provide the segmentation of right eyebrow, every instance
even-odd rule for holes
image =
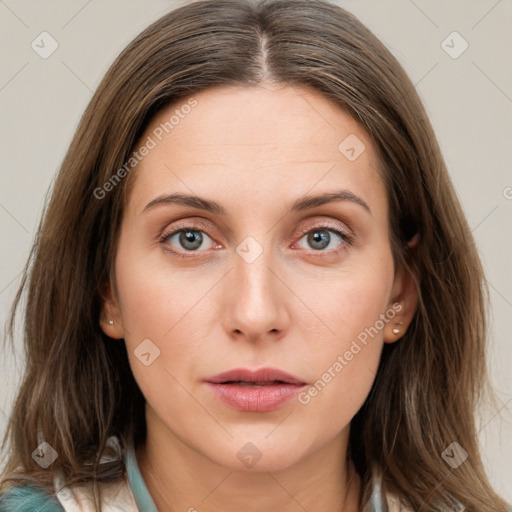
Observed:
[[[219,215],[227,215],[226,210],[218,203],[212,200],[210,200],[193,195],[189,195],[180,193],[175,193],[167,195],[162,195],[154,199],[147,204],[142,213],[157,206],[165,204],[178,204],[204,210]]]

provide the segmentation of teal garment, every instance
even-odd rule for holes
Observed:
[[[0,496],[0,512],[65,512],[57,498],[41,487],[33,485],[26,485],[10,488]]]
[[[57,498],[43,488],[32,485],[25,485],[8,489],[0,498],[0,512],[66,512]],[[129,445],[125,451],[124,458],[129,484],[140,512],[158,512],[144,481],[138,466],[133,445]],[[375,480],[370,489],[370,500],[364,508],[364,512],[389,512],[382,495],[379,482]]]
[[[0,512],[66,512],[60,503],[57,498],[46,489],[42,487],[34,485],[22,485],[24,486],[12,487],[0,496]],[[129,484],[140,512],[158,512],[146,486],[138,466],[133,446],[130,444],[125,453],[124,460],[128,477]]]
[[[129,445],[126,450],[125,455],[125,464],[131,489],[138,507],[141,512],[158,512],[158,511],[148,490],[139,469],[137,462],[133,445]]]

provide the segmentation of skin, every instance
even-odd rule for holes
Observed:
[[[116,290],[111,290],[103,310],[103,329],[111,338],[124,339],[135,378],[146,399],[147,440],[137,450],[137,460],[146,483],[159,510],[214,512],[278,510],[284,512],[357,511],[362,485],[352,463],[346,461],[350,421],[363,404],[375,379],[383,344],[397,342],[407,329],[417,305],[413,279],[400,269],[395,273],[390,243],[386,190],[377,169],[379,156],[362,126],[337,106],[312,89],[266,84],[249,88],[217,87],[193,96],[199,104],[139,162],[122,223],[115,263]],[[234,410],[214,396],[202,379],[235,368],[277,367],[312,385],[349,349],[355,338],[398,302],[402,308],[306,406],[295,398],[273,411],[257,413]],[[160,196],[177,192],[199,196],[218,202],[227,210],[227,216],[181,205],[165,204],[143,211],[148,203]],[[371,213],[353,201],[341,200],[292,214],[289,207],[300,197],[349,189],[369,206]],[[184,226],[200,231],[204,241],[195,251],[180,243],[179,234],[160,242],[159,236]],[[337,148],[349,134],[355,134],[367,147],[357,159],[351,162]],[[248,235],[259,243],[263,253],[249,264],[235,250]],[[161,354],[147,367],[133,353],[144,339],[151,339]],[[247,442],[252,442],[263,456],[253,467],[246,467],[236,455]],[[159,112],[140,139],[142,144],[186,99]],[[318,230],[330,239],[328,246],[321,248],[307,233]],[[354,235],[351,244],[336,235],[330,228]],[[189,256],[184,259],[168,251],[166,246]],[[400,321],[400,334],[392,332]]]

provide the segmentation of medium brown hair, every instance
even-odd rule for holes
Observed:
[[[386,344],[372,390],[351,424],[350,453],[365,484],[376,470],[383,475],[383,490],[392,492],[415,511],[452,510],[456,500],[469,512],[504,512],[507,505],[490,486],[480,458],[474,414],[486,391],[492,396],[485,365],[487,293],[481,266],[470,230],[453,188],[429,120],[411,81],[386,47],[350,13],[324,0],[264,0],[258,3],[239,0],[199,0],[174,9],[144,30],[118,57],[104,77],[84,113],[59,172],[41,222],[8,323],[11,341],[21,298],[26,293],[24,313],[25,372],[2,447],[9,446],[9,456],[2,480],[2,487],[34,480],[52,490],[54,476],[61,471],[67,484],[84,481],[100,482],[122,478],[125,470],[122,461],[98,465],[108,437],[115,434],[124,443],[145,438],[144,399],[130,370],[125,345],[111,341],[99,327],[103,287],[111,281],[115,251],[129,180],[122,180],[100,200],[93,195],[126,163],[151,118],[166,105],[214,86],[255,86],[265,81],[314,89],[353,115],[367,131],[380,156],[380,168],[387,190],[390,212],[390,234],[395,266],[407,266],[416,276],[419,296],[418,308],[409,330],[398,343]],[[44,470],[30,456],[42,438],[58,452],[58,459]],[[470,457],[456,469],[449,467],[440,454],[455,440]],[[417,232],[419,244],[409,251],[406,242]]]

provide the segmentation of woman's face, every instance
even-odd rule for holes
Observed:
[[[377,170],[377,154],[367,134],[349,115],[312,90],[281,86],[249,88],[214,88],[164,109],[155,117],[140,140],[132,190],[123,219],[115,264],[117,299],[108,301],[105,316],[115,320],[114,326],[101,324],[108,335],[125,339],[132,372],[147,401],[146,412],[148,431],[163,441],[185,447],[227,468],[273,470],[289,467],[324,448],[346,444],[350,421],[363,403],[373,383],[384,341],[397,341],[409,321],[403,299],[406,280],[394,272],[388,226],[388,206],[384,185]],[[400,334],[392,334],[401,320]]]

